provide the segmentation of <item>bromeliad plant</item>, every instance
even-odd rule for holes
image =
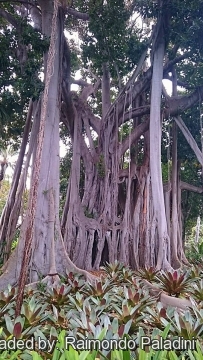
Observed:
[[[106,293],[110,291],[115,284],[114,285],[113,281],[107,278],[102,282],[102,281],[97,282],[94,286],[90,284],[87,285],[86,290],[84,290],[84,294],[87,296],[92,296],[97,297],[101,299],[103,298]]]
[[[49,288],[44,295],[46,302],[60,309],[63,306],[69,303],[69,294],[70,294],[72,290],[72,286],[70,284],[69,286],[61,285],[60,287],[56,288]]]
[[[0,292],[0,308],[14,301],[16,296],[16,289],[14,288],[8,287],[8,289],[3,292]]]
[[[124,270],[124,265],[117,261],[116,260],[114,264],[112,264],[106,263],[106,266],[100,268],[105,272],[107,276],[115,281],[119,280],[119,278],[122,274],[123,268]]]
[[[15,319],[15,290],[10,289],[0,294],[1,305],[0,310],[0,324],[2,328],[0,339],[7,339],[13,336],[26,339],[32,336],[55,340],[62,329],[78,338],[88,337],[92,339],[98,336],[100,332],[106,329],[105,335],[118,339],[127,334],[134,339],[138,337],[141,327],[146,335],[151,336],[157,335],[169,325],[169,336],[183,336],[189,339],[193,336],[197,337],[200,342],[203,335],[202,284],[202,270],[191,270],[183,274],[179,272],[169,273],[159,273],[154,269],[142,270],[139,276],[117,263],[113,265],[108,265],[105,278],[99,280],[96,285],[89,285],[78,277],[74,277],[72,273],[68,274],[66,279],[61,279],[61,285],[55,288],[48,288],[45,293],[31,289],[26,290],[20,318]],[[151,296],[140,275],[148,279],[157,288],[163,290],[167,294],[178,297],[185,295],[191,300],[192,307],[185,312],[177,311],[173,308],[163,308],[163,304]],[[47,359],[52,359],[52,354],[44,353],[40,355]],[[135,359],[139,359],[142,353],[136,352]],[[31,354],[27,355],[23,359],[32,360]],[[112,356],[124,356],[119,351]],[[111,355],[103,353],[103,360],[108,355],[108,359]],[[57,353],[58,359],[65,354]],[[151,358],[145,358],[152,360],[155,355],[151,352]],[[166,360],[170,360],[171,355],[167,354]],[[179,353],[174,354],[179,357]]]
[[[5,315],[4,317],[5,321],[5,325],[1,328],[0,337],[1,339],[6,340],[7,340],[13,337],[13,336],[17,339],[27,339],[34,335],[35,331],[40,328],[40,325],[32,326],[25,326],[25,320],[24,318],[20,316],[13,320],[9,315]]]
[[[161,303],[158,303],[156,306],[152,307],[148,306],[147,309],[146,309],[149,316],[146,318],[148,319],[147,322],[149,326],[153,329],[156,328],[162,330],[164,330],[164,326],[165,327],[163,323],[162,318],[166,319],[167,317],[167,313],[166,309],[162,307]]]
[[[155,269],[157,268],[151,267],[147,268],[146,266],[146,268],[142,268],[136,271],[136,275],[142,279],[148,280],[149,282],[154,281],[156,282],[157,280],[156,276],[157,276],[159,272],[159,271]]]
[[[137,290],[129,288],[124,287],[124,295],[128,305],[131,306],[135,306],[139,305],[139,311],[140,313],[147,309],[145,308],[154,304],[155,304],[155,298],[149,296],[148,292],[143,292],[141,288]]]
[[[138,330],[139,327],[141,323],[144,324],[145,315],[146,307],[152,305],[153,301],[155,300],[151,299],[149,295],[147,295],[140,293],[133,293],[127,289],[125,291],[125,300],[123,300],[121,305],[119,307],[117,304],[113,304],[114,313],[111,313],[110,316],[113,317],[117,318],[120,325],[125,324],[131,320],[132,320],[130,331],[131,334]]]
[[[180,295],[187,294],[191,289],[191,283],[195,281],[186,273],[181,274],[180,272],[176,271],[172,272],[163,272],[159,275],[156,275],[156,279],[159,283],[159,288],[163,290],[171,296],[180,297]]]
[[[177,311],[174,311],[174,316],[170,318],[168,316],[168,319],[162,318],[162,322],[164,326],[171,324],[170,331],[170,332],[174,337],[177,336],[182,337],[189,340],[201,338],[202,340],[203,334],[203,317],[193,316],[189,310],[186,311],[180,315]]]
[[[75,274],[72,272],[68,272],[66,278],[62,278],[63,282],[62,280],[63,283],[71,286],[71,292],[74,293],[75,293],[80,290],[84,286],[85,282],[81,275]]]
[[[34,326],[38,324],[42,323],[46,321],[48,317],[47,304],[42,305],[41,302],[37,301],[35,296],[34,295],[31,299],[23,303],[21,312],[22,316],[25,320],[24,324],[24,328],[26,328],[30,326]]]
[[[203,279],[201,279],[199,280],[195,283],[194,282],[193,286],[191,290],[191,292],[192,298],[193,296],[195,300],[198,301],[202,302],[203,305]]]

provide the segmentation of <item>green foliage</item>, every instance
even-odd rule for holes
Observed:
[[[15,288],[9,288],[7,291],[3,292],[0,293],[0,305],[2,308],[7,305],[13,303],[13,302],[15,298],[16,291]],[[1,310],[2,312],[2,309]],[[1,314],[2,316],[2,313]]]
[[[181,180],[187,183],[202,188],[202,183],[201,166],[198,161],[193,151],[192,152],[190,146],[181,132],[182,131],[178,131],[178,166],[179,176]],[[183,238],[186,238],[187,243],[193,237],[194,239],[193,228],[196,224],[197,218],[198,216],[202,217],[203,213],[203,197],[197,193],[186,190],[181,190],[181,205],[183,216]],[[167,122],[163,127],[162,157],[162,172],[163,182],[167,182],[171,179],[172,163],[171,159],[172,145],[172,127],[171,129],[172,121],[170,127]],[[184,122],[200,148],[201,148],[200,125],[200,110],[199,104],[191,109],[186,111],[182,116]],[[187,76],[184,81],[189,82],[189,78]],[[170,153],[169,160],[168,157],[169,152]]]
[[[135,274],[118,262],[104,267],[105,275],[95,286],[89,286],[78,274],[68,273],[66,279],[61,279],[62,284],[55,288],[48,288],[43,291],[27,289],[24,298],[21,315],[15,319],[15,310],[16,290],[12,288],[0,293],[0,339],[10,340],[14,336],[18,339],[33,339],[36,343],[38,338],[54,341],[54,346],[51,352],[46,349],[39,351],[35,346],[35,351],[23,350],[3,352],[4,356],[16,356],[20,359],[61,359],[81,358],[85,357],[87,353],[71,348],[65,350],[64,338],[67,334],[73,336],[77,339],[119,339],[124,338],[133,339],[136,345],[136,349],[132,351],[115,350],[111,351],[102,349],[88,352],[87,359],[120,359],[124,360],[135,359],[157,360],[162,358],[166,360],[173,359],[188,359],[186,352],[160,350],[156,351],[149,347],[145,349],[140,348],[141,336],[148,336],[152,339],[166,338],[173,339],[178,336],[183,336],[184,339],[192,339],[193,335],[199,342],[199,347],[192,354],[196,356],[202,353],[203,316],[202,305],[202,281],[193,273],[193,281],[189,292],[194,307],[184,312],[180,312],[173,308],[164,309],[162,305],[150,296],[140,280],[135,277]],[[153,274],[154,270],[145,269],[146,276]],[[198,276],[202,278],[202,273],[198,271]],[[139,274],[143,276],[144,270]],[[190,271],[187,276],[192,276]],[[158,273],[156,276],[159,280]]]
[[[90,18],[88,29],[83,36],[83,60],[84,64],[92,63],[95,70],[100,74],[102,73],[102,63],[108,63],[110,68],[111,76],[115,79],[126,74],[132,69],[137,62],[145,44],[140,42],[138,29],[133,30],[129,28],[128,23],[130,13],[126,6],[124,1],[116,0],[110,0],[104,4],[102,0],[91,0],[89,3],[89,10],[88,10]]]
[[[43,84],[39,77],[42,65],[43,52],[47,50],[49,43],[47,39],[43,39],[42,35],[34,30],[32,26],[25,20],[23,20],[18,16],[16,14],[11,6],[7,11],[12,12],[18,24],[17,28],[9,26],[4,20],[0,24],[0,81],[0,123],[3,130],[2,135],[2,141],[4,144],[12,139],[19,142],[19,137],[22,133],[26,114],[26,107],[30,98],[37,99],[43,88]]]
[[[5,204],[6,203],[10,188],[10,184],[8,180],[4,180],[1,182],[0,195],[0,216],[1,214]]]
[[[166,162],[168,163],[162,163],[162,175],[163,183],[167,183],[165,182],[170,181],[171,175],[172,166],[172,162],[170,161]]]
[[[142,15],[146,19],[156,19],[161,11],[167,20],[170,16],[170,25],[166,30],[166,39],[169,45],[169,59],[172,53],[170,43],[175,44],[179,44],[182,49],[187,49],[187,51],[191,51],[191,58],[195,61],[199,57],[202,52],[203,48],[203,43],[201,33],[203,19],[202,16],[202,2],[195,1],[181,0],[165,1],[162,11],[160,8],[159,2],[156,2],[152,0],[148,1],[138,0],[137,3],[137,9]]]
[[[188,273],[181,273],[177,271],[172,272],[174,273],[168,272],[163,272],[162,274],[158,275],[157,276],[157,280],[158,279],[160,283],[159,287],[168,293],[169,295],[178,297],[182,294],[187,293],[190,289],[191,282],[195,281],[190,277]]]
[[[92,35],[87,34],[84,38],[84,57],[89,57],[95,61],[96,61],[96,67],[101,70],[102,63],[109,62],[112,64],[116,61],[117,62],[125,51],[126,47],[126,23],[128,15],[125,8],[124,1],[117,0],[115,1],[110,0],[104,5],[102,1],[98,0],[90,0],[89,3],[89,16],[90,14],[89,30]]]
[[[151,268],[147,268],[139,269],[136,273],[139,277],[149,281],[151,282],[152,281],[156,281],[156,275],[160,272],[153,267],[149,267]]]
[[[95,284],[95,286],[93,286],[89,284],[86,291],[86,295],[91,295],[96,297],[102,299],[107,292],[109,292],[109,291],[113,285],[113,282],[108,279],[105,279],[103,283],[100,281]]]
[[[48,303],[58,307],[61,308],[61,306],[67,304],[69,300],[68,294],[69,294],[71,290],[71,286],[69,286],[65,288],[64,285],[62,285],[58,288],[49,289],[47,293],[45,294],[45,298]]]
[[[111,264],[107,263],[106,266],[101,268],[102,269],[106,272],[107,276],[109,276],[109,277],[114,279],[118,279],[122,273],[123,269],[124,269],[124,265],[123,264],[116,260],[113,264]]]
[[[170,330],[173,336],[179,336],[184,338],[185,339],[192,340],[193,338],[197,339],[198,337],[202,337],[203,333],[203,320],[202,313],[200,313],[200,316],[193,316],[189,310],[188,310],[180,317],[175,310],[174,315],[172,319],[163,319],[163,323],[164,323],[166,327],[170,322],[171,325]]]
[[[193,263],[194,264],[202,264],[203,254],[203,241],[198,242],[200,243],[195,244],[193,239],[193,242],[188,242],[186,249],[186,255],[189,261]]]
[[[201,279],[197,281],[193,285],[192,295],[196,301],[199,301],[203,303],[203,280]]]
[[[11,249],[12,251],[16,248],[18,243],[18,239],[16,239],[12,241]],[[18,234],[19,236],[19,231]]]
[[[72,145],[70,139],[67,135],[68,135],[65,129],[63,127],[61,130],[61,137],[63,141],[63,142],[67,148],[67,152],[65,156],[64,157],[60,159],[60,214],[62,214],[65,201],[66,197],[67,187],[68,180],[70,176],[71,167],[73,152]]]
[[[45,39],[37,32],[24,20],[21,20],[21,30],[20,32],[14,28],[10,28],[6,26],[3,26],[0,38],[1,50],[1,67],[3,75],[1,79],[0,86],[3,90],[10,85],[16,93],[19,92],[21,100],[27,101],[30,97],[37,98],[42,89],[42,84],[38,76],[42,63],[42,53],[48,49],[49,42]],[[25,56],[26,58],[21,61],[17,52],[25,50]]]
[[[119,135],[118,133],[119,139],[119,141],[123,141],[132,131],[133,127],[132,121],[128,121],[130,122],[127,122],[123,124],[122,125],[119,129]]]

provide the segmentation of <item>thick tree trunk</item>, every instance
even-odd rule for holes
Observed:
[[[157,247],[158,245],[157,268],[159,269],[167,266],[167,248],[169,245],[169,239],[167,226],[163,190],[162,175],[161,164],[161,139],[162,123],[160,115],[162,87],[163,70],[164,48],[165,48],[164,41],[164,33],[160,30],[158,37],[159,41],[154,52],[153,65],[153,69],[151,93],[150,122],[150,168],[151,178],[152,194],[154,211],[154,215],[157,222],[158,234],[158,240]]]
[[[94,117],[86,103],[87,97],[78,96],[78,98],[73,100],[76,112],[75,121],[67,113],[67,125],[73,141],[73,162],[68,187],[66,203],[62,219],[62,227],[66,248],[71,258],[78,266],[88,269],[97,268],[106,261],[112,262],[117,259],[136,268],[144,265],[170,269],[171,255],[170,237],[169,236],[171,224],[171,188],[165,194],[165,205],[164,201],[161,166],[161,100],[163,69],[167,71],[176,61],[168,62],[163,68],[164,50],[164,29],[162,16],[165,17],[164,12],[160,16],[160,22],[154,31],[153,58],[153,67],[149,69],[136,81],[142,67],[146,52],[142,56],[137,68],[130,79],[113,104],[110,107],[109,84],[109,75],[105,64],[103,65],[102,88],[102,116],[96,129],[98,146],[94,146],[91,136],[90,128],[94,122]],[[180,202],[179,183],[176,179],[176,190],[173,186],[173,203],[177,213],[179,222],[174,231],[178,235],[173,247],[178,261],[182,255],[181,249]],[[127,121],[136,118],[134,128],[126,138],[120,140],[119,128]],[[83,174],[80,168],[81,159],[85,170],[84,189],[82,196],[78,189],[79,179]],[[140,116],[148,114],[150,106],[150,142],[147,134],[149,123],[148,119],[140,120]],[[150,87],[151,76],[152,77],[151,96],[151,104],[146,106],[146,93]],[[89,148],[85,143],[80,128],[84,129],[89,141]],[[132,153],[134,146],[139,147],[139,152],[135,151],[134,155],[139,155],[137,159],[133,158]],[[64,95],[63,97],[65,107],[70,109]],[[136,110],[132,111],[132,106],[136,106]],[[173,215],[173,224],[175,217],[175,209]],[[144,139],[140,139],[140,135],[144,135]],[[163,1],[164,7],[168,1]],[[174,179],[177,177],[174,170]],[[173,103],[173,114],[175,108]]]
[[[176,123],[174,119],[172,130],[172,140],[173,138],[172,146],[172,177],[171,182],[172,186],[171,193],[172,208],[171,221],[171,231],[170,235],[171,241],[171,257],[172,255],[171,262],[173,268],[179,268],[182,262],[189,266],[189,264],[184,254],[183,248],[182,229],[182,218],[181,199],[181,195],[179,170],[177,154],[177,150],[178,128]],[[172,72],[173,76],[173,96],[177,96],[177,76],[174,68]]]
[[[177,254],[178,248],[177,246],[178,242],[178,225],[179,227],[178,220],[178,191],[177,187],[178,183],[178,176],[177,169],[178,165],[177,160],[177,125],[174,120],[173,124],[172,133],[173,144],[172,142],[172,178],[171,182],[172,186],[172,206],[171,227],[171,234],[170,232],[171,240],[172,264],[173,268],[177,268],[180,266],[180,262],[178,259],[178,252]],[[177,78],[175,69],[173,69],[173,96],[177,96]]]
[[[178,183],[177,164],[177,126],[175,122],[173,122],[173,137],[172,158],[172,182],[171,180],[172,186],[172,206],[171,227],[171,234],[170,232],[171,240],[172,264],[173,267],[176,268],[180,267],[180,262],[178,259],[178,227],[179,225],[178,220],[179,222],[178,215],[178,191],[177,187]]]
[[[81,271],[71,261],[67,254],[63,243],[59,221],[59,129],[60,107],[59,108],[61,94],[60,85],[61,75],[60,77],[62,54],[63,46],[62,42],[63,36],[63,18],[62,9],[60,9],[56,28],[53,58],[54,61],[52,69],[47,68],[50,73],[46,75],[46,81],[49,75],[49,80],[46,117],[43,140],[42,155],[39,177],[37,184],[38,186],[36,207],[31,255],[29,262],[28,282],[37,281],[40,276],[63,274],[65,275],[66,270]],[[13,253],[4,267],[4,273],[0,278],[0,289],[5,289],[8,283],[12,285],[17,283],[21,269],[23,258],[23,252],[25,241],[26,230],[30,220],[27,216],[22,225],[19,243],[16,249]],[[43,31],[47,36],[51,36],[51,28],[53,13],[53,4],[51,0],[42,2],[41,6],[42,14],[42,25]],[[91,279],[92,277],[85,272],[81,270],[82,273]],[[28,212],[31,204],[29,198],[28,207]],[[31,179],[35,182],[35,173]],[[37,185],[34,182],[31,187]],[[39,160],[37,156],[35,161]]]

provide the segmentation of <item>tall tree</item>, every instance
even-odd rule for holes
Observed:
[[[20,275],[25,274],[27,282],[36,282],[42,274],[45,282],[59,281],[57,276],[71,270],[81,271],[90,280],[94,279],[86,270],[96,269],[107,260],[113,263],[116,259],[135,268],[146,265],[161,268],[178,267],[181,261],[186,262],[182,252],[182,238],[175,242],[170,235],[170,224],[175,230],[174,202],[181,185],[174,171],[163,187],[161,163],[162,126],[173,117],[177,117],[203,99],[203,85],[191,89],[185,84],[186,94],[169,96],[163,89],[162,78],[169,78],[176,64],[177,85],[184,83],[184,79],[178,79],[185,64],[195,62],[197,67],[201,69],[200,58],[202,44],[199,35],[202,16],[195,2],[184,1],[184,7],[181,1],[149,1],[146,5],[141,2],[127,1],[75,1],[75,8],[65,2],[58,2],[57,18],[54,12],[54,0],[39,1],[4,3],[0,12],[6,24],[18,30],[15,40],[24,48],[24,57],[32,45],[32,35],[26,48],[19,29],[30,31],[29,17],[33,20],[35,32],[43,34],[43,39],[37,40],[49,42],[49,53],[45,49],[43,59],[44,83],[44,95],[30,93],[31,99],[18,162],[7,203],[1,217],[0,243],[3,251],[3,243],[11,241],[10,227],[17,215],[12,211],[18,200],[18,210],[29,163],[32,156],[31,188],[27,214],[23,222],[18,246],[3,266],[4,273],[0,278],[0,288],[17,283]],[[62,217],[59,220],[59,127],[61,121],[72,144],[72,161]],[[78,32],[82,45],[74,68],[75,51],[64,35],[64,27]],[[152,29],[143,22],[142,28],[133,20],[136,12],[153,24]],[[166,204],[165,187],[171,194],[171,183],[172,179],[172,218],[170,213],[171,199]],[[188,38],[179,35],[183,28],[191,26],[195,23]],[[77,81],[71,77],[78,65],[82,78]],[[80,88],[78,92],[71,91],[71,83],[77,83]],[[23,160],[29,136],[29,147],[24,167]],[[179,230],[181,234],[181,209],[178,208]],[[172,160],[176,167],[176,147],[174,138],[174,153]],[[21,54],[18,60],[24,70]],[[179,129],[184,132],[183,126],[179,120]],[[26,263],[27,272],[20,272]],[[187,131],[187,136],[191,141],[191,135]],[[40,71],[39,67],[36,74],[37,79]],[[197,41],[195,46],[190,39]]]

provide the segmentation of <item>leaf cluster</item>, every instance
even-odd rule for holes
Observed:
[[[97,73],[101,75],[102,64],[108,62],[112,78],[116,78],[120,73],[121,77],[132,69],[140,55],[143,45],[139,40],[139,35],[138,31],[131,31],[128,24],[130,13],[126,6],[124,1],[116,0],[110,0],[104,4],[102,0],[91,0],[89,3],[89,13],[90,19],[88,28],[83,37],[83,44],[82,48],[83,52],[82,56],[84,64],[92,64]]]
[[[18,140],[22,132],[24,118],[26,110],[25,106],[27,105],[30,98],[37,99],[43,88],[43,84],[39,77],[40,72],[42,68],[42,64],[43,54],[48,48],[49,43],[47,39],[43,39],[42,35],[34,30],[27,20],[23,20],[18,18],[19,24],[18,28],[10,27],[4,20],[0,24],[0,109],[0,123],[3,130],[2,135],[2,141],[5,142],[12,138]],[[15,18],[16,14],[13,15]]]

